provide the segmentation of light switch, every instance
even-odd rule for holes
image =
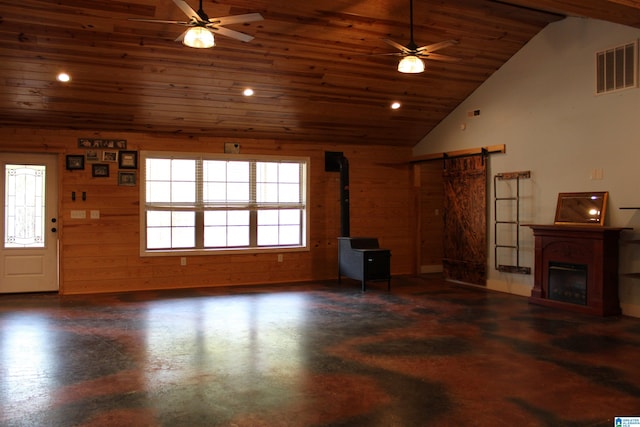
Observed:
[[[592,180],[602,180],[603,178],[603,168],[595,168],[591,171],[590,178]]]
[[[100,211],[98,210],[91,210],[90,213],[90,218],[93,219],[99,219],[100,217]]]

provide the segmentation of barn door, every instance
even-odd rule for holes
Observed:
[[[487,213],[486,197],[487,185],[487,157],[483,155],[446,159],[443,172],[445,197],[444,206],[444,250],[443,269],[445,279],[486,286],[487,253],[487,225],[486,221]]]

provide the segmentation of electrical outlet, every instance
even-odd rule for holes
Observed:
[[[187,264],[187,258],[185,257],[181,257],[180,260],[180,265],[182,266],[186,266]]]
[[[76,219],[85,219],[86,217],[86,211],[84,210],[71,210],[70,213],[71,218]]]
[[[278,254],[277,259],[277,260],[279,263],[283,262],[283,254]]]
[[[238,143],[232,143],[226,142],[224,145],[224,152],[228,154],[239,154],[240,152],[240,144]]]

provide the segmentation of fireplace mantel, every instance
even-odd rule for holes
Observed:
[[[535,243],[534,286],[529,299],[531,303],[602,316],[617,315],[621,313],[618,294],[618,244],[620,233],[627,228],[584,225],[549,225],[527,224],[533,231]],[[575,303],[559,300],[550,294],[550,267],[559,264],[586,267],[585,303]]]

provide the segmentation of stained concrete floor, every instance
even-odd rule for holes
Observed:
[[[220,288],[63,297],[52,294],[0,295],[0,425],[5,426],[508,426],[613,426],[614,416],[640,416],[640,320],[621,316],[602,318],[531,305],[523,297],[484,291],[431,278],[393,277],[391,293],[386,291],[386,283],[370,284],[365,294],[356,281],[228,288]]]

